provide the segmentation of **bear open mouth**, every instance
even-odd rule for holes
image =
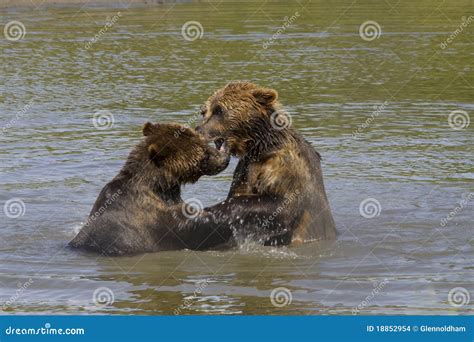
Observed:
[[[217,150],[221,151],[219,152],[224,152],[226,151],[225,140],[222,138],[217,138],[214,142]]]

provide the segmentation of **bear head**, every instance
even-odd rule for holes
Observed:
[[[147,162],[160,170],[162,175],[171,183],[195,183],[202,175],[214,175],[224,170],[228,165],[231,156],[226,151],[220,151],[213,147],[208,145],[207,141],[199,134],[195,131],[187,127],[176,124],[154,124],[147,122],[143,128],[143,134],[145,138],[139,146],[140,154],[140,158],[144,158]]]
[[[250,149],[266,143],[270,144],[272,140],[278,137],[286,127],[281,125],[281,120],[285,118],[278,100],[278,92],[273,89],[260,87],[250,82],[238,81],[233,81],[215,92],[205,103],[201,108],[202,122],[196,129],[209,140],[214,140],[218,149],[224,143],[232,154],[241,157],[248,153]]]

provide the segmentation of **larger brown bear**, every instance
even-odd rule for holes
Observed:
[[[233,181],[226,201],[216,206],[206,209],[214,213],[222,212],[232,227],[243,235],[253,235],[266,245],[277,245],[296,244],[316,240],[336,238],[336,229],[324,187],[319,155],[315,150],[297,131],[281,122],[285,117],[277,100],[278,95],[275,90],[261,87],[248,82],[233,81],[214,93],[202,107],[203,123],[195,129],[204,134],[208,140],[214,140],[218,148],[225,143],[231,153],[240,159],[233,176]]]
[[[180,195],[182,184],[195,182],[203,175],[214,175],[227,167],[230,157],[225,151],[219,151],[211,146],[199,135],[195,131],[176,124],[156,124],[146,123],[143,129],[144,139],[133,149],[120,173],[102,189],[93,207],[86,223],[78,234],[70,243],[70,247],[93,251],[107,255],[126,255],[174,249],[206,249],[231,240],[232,232],[223,215],[219,217],[220,221],[214,220],[212,213],[205,213],[189,218],[183,210],[183,202]]]

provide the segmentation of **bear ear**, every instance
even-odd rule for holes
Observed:
[[[156,144],[151,144],[148,148],[149,155],[151,160],[159,167],[163,166],[164,163],[167,157],[171,152],[169,148],[167,145],[160,147]]]
[[[158,124],[155,125],[150,122],[146,122],[144,126],[143,127],[142,131],[144,136],[149,136],[156,132],[156,127],[157,129]]]
[[[270,105],[276,101],[278,97],[278,94],[276,90],[268,88],[257,88],[252,91],[252,95],[253,95],[257,102],[263,105]]]

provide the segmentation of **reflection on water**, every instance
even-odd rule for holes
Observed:
[[[0,302],[5,312],[81,313],[86,312],[169,314],[209,313],[216,314],[351,314],[356,307],[361,314],[402,314],[465,313],[472,309],[472,303],[456,308],[447,301],[450,289],[462,286],[474,296],[472,213],[473,172],[472,125],[456,131],[449,126],[448,114],[455,110],[473,113],[472,43],[469,28],[444,50],[440,46],[472,10],[467,0],[440,4],[436,11],[428,0],[406,3],[371,2],[367,5],[335,2],[265,4],[195,3],[131,8],[49,8],[34,12],[27,9],[2,10],[1,21],[20,20],[28,30],[21,41],[0,40],[2,77],[0,115],[2,131],[0,138],[0,203],[19,198],[19,211],[2,213],[0,227]],[[216,89],[232,79],[245,79],[276,88],[295,125],[322,154],[327,191],[340,235],[336,242],[308,244],[297,248],[267,248],[246,244],[232,251],[180,251],[113,259],[64,249],[86,217],[101,187],[117,173],[131,147],[140,139],[140,126],[146,121],[189,123],[202,102]],[[199,197],[207,206],[225,197],[236,161],[225,172],[215,177],[204,177],[196,184],[185,188],[184,197]],[[379,38],[368,42],[359,36],[359,25],[368,20],[376,20],[383,32]],[[181,28],[187,21],[199,21],[204,29],[203,38],[188,42],[181,34]],[[119,20],[88,49],[84,47],[117,12],[122,12]],[[270,293],[279,286],[288,290],[287,305],[272,305]],[[378,203],[376,213],[361,215],[359,205],[368,198]],[[298,17],[265,49],[262,45],[298,11]],[[114,117],[105,127],[95,128],[93,118],[97,112]],[[99,301],[93,293],[104,290]]]

